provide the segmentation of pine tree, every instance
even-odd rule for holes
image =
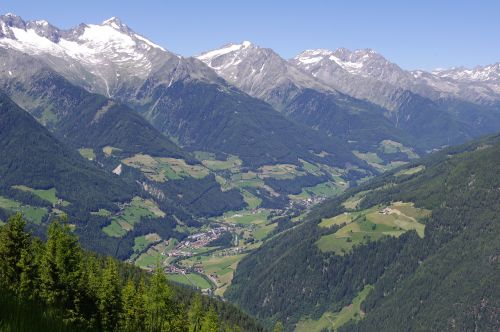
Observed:
[[[173,300],[173,294],[167,282],[166,277],[159,265],[151,278],[146,297],[146,323],[148,331],[183,331],[185,326],[187,326],[181,311],[177,304]]]
[[[217,332],[219,327],[217,314],[213,306],[211,306],[207,313],[204,316],[204,317],[201,330],[203,332]]]
[[[46,249],[41,261],[40,272],[42,297],[50,304],[57,304],[61,305],[67,309],[71,316],[74,314],[78,283],[80,277],[81,257],[82,253],[76,238],[71,232],[68,226],[58,221],[54,221],[49,225],[47,238]]]
[[[23,269],[28,268],[25,263],[26,263],[27,254],[29,253],[30,237],[28,233],[24,230],[26,223],[22,216],[19,213],[9,218],[7,224],[0,228],[0,283],[7,289],[17,292],[19,287],[20,280]],[[19,264],[22,259],[23,263]]]
[[[142,278],[138,288],[136,288],[134,282],[129,279],[122,291],[122,311],[120,317],[120,330],[125,331],[140,331],[144,329],[144,321],[145,317],[144,306],[144,284]]]
[[[118,326],[119,316],[121,309],[121,293],[117,263],[112,258],[108,258],[102,277],[98,296],[99,300],[99,309],[102,331],[112,331]]]
[[[134,308],[136,293],[136,288],[134,283],[132,280],[128,280],[122,291],[122,311],[120,315],[120,324],[121,330],[126,331],[133,331],[135,327],[134,325],[135,317],[135,312]]]
[[[17,293],[19,297],[27,299],[31,299],[35,298],[36,294],[36,290],[38,285],[38,270],[37,261],[35,255],[36,251],[35,244],[30,243],[28,249],[24,249],[22,250],[20,259],[17,264],[17,266],[21,272],[19,276],[19,283],[17,289]]]
[[[86,254],[80,262],[80,277],[78,281],[78,294],[75,300],[75,310],[78,314],[77,319],[81,325],[87,326],[89,328],[97,328],[99,319],[98,310],[98,297],[101,279],[101,271],[97,257],[91,254]]]
[[[203,310],[201,298],[199,295],[196,295],[191,305],[188,313],[189,331],[190,332],[200,332],[201,330],[202,325],[203,321]]]

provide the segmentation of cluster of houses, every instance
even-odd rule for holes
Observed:
[[[168,257],[177,257],[181,256],[188,257],[193,256],[192,249],[196,249],[204,247],[209,243],[214,240],[220,237],[224,232],[233,230],[228,226],[220,226],[210,230],[206,232],[201,233],[197,233],[189,236],[185,240],[180,242],[177,246],[168,253]]]

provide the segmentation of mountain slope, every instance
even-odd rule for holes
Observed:
[[[482,104],[490,104],[499,100],[498,65],[480,67],[470,70],[460,68],[449,70],[438,70],[431,73],[420,70],[408,71],[389,61],[380,54],[370,49],[366,49],[351,51],[342,47],[336,50],[307,50],[301,53],[291,60],[293,64],[317,78],[325,84],[340,91],[360,98],[365,99],[392,110],[396,109],[398,105],[392,96],[397,95],[400,90],[407,90],[432,100],[457,98],[463,101]]]
[[[283,110],[287,104],[287,100],[295,96],[300,93],[302,89],[313,89],[331,93],[336,93],[336,91],[323,84],[298,68],[289,64],[271,49],[259,47],[247,41],[240,44],[228,44],[218,49],[200,54],[197,58],[205,63],[213,69],[222,77],[242,90],[253,96],[266,101],[279,110]]]
[[[163,131],[168,132],[190,149],[229,153],[237,155],[241,158],[245,166],[256,168],[266,164],[285,163],[297,164],[299,158],[314,162],[322,162],[342,167],[347,163],[360,164],[341,141],[333,139],[288,120],[265,103],[249,96],[233,88],[227,88],[223,93],[217,85],[200,82],[178,82],[169,87],[159,86],[155,89],[154,95],[162,96],[155,101],[155,106],[145,105],[144,116]],[[311,151],[318,153],[325,150],[328,154],[325,158],[316,156]]]
[[[350,149],[359,150],[363,153],[376,153],[380,142],[387,140],[396,141],[408,146],[417,147],[411,137],[399,129],[384,116],[385,110],[372,104],[351,97],[322,82],[292,63],[283,59],[271,49],[258,47],[248,42],[240,44],[230,44],[216,50],[204,53],[196,58],[203,61],[228,81],[253,96],[266,101],[285,114],[289,118],[324,132],[331,136],[350,143]],[[399,160],[400,156],[387,156],[383,156],[384,162]]]
[[[357,326],[345,326],[346,330],[355,329],[370,331],[374,329],[391,331],[406,330],[434,330],[451,329],[454,325],[460,330],[466,330],[475,324],[486,330],[494,330],[500,325],[494,314],[498,308],[498,293],[492,290],[498,282],[498,238],[500,231],[498,216],[498,174],[500,139],[498,135],[459,147],[447,149],[408,166],[387,173],[354,190],[320,205],[304,218],[304,222],[270,241],[240,262],[231,286],[226,294],[228,298],[267,321],[283,320],[290,330],[299,321],[303,324],[309,320],[317,320],[324,315],[336,315],[354,299],[368,285],[375,287],[361,306],[367,317]],[[468,285],[456,292],[456,284]]]
[[[326,162],[336,165],[343,165],[347,163],[362,164],[341,141],[330,142],[328,138],[287,120],[267,105],[249,97],[229,85],[207,66],[197,59],[180,57],[158,47],[137,34],[116,19],[106,21],[99,25],[84,25],[68,30],[60,30],[48,24],[37,22],[26,22],[14,15],[5,15],[1,17],[3,33],[0,43],[6,50],[17,50],[28,54],[72,82],[89,90],[109,96],[126,103],[138,110],[157,128],[167,135],[177,138],[180,144],[191,150],[201,149],[213,152],[237,154],[236,145],[244,146],[241,158],[245,166],[256,167],[266,164],[286,161],[298,164],[298,158],[316,160],[314,153],[325,151],[336,158],[327,157]],[[7,68],[4,72],[7,78],[13,73]],[[266,130],[257,127],[263,124],[268,124]],[[301,136],[306,137],[304,143],[297,138]],[[279,158],[271,157],[279,150]]]
[[[79,87],[75,86],[41,62],[30,56],[11,49],[0,49],[0,57],[2,61],[2,74],[0,78],[2,89],[14,100],[27,110],[43,124],[59,135],[65,137],[65,141],[78,148],[83,146],[97,148],[101,148],[108,145],[116,147],[130,153],[141,152],[175,157],[190,158],[188,154],[184,152],[166,137],[162,135],[134,111],[127,107],[102,96],[90,93]]]
[[[151,182],[139,172],[131,172],[121,161],[139,155],[144,155],[185,161],[188,165],[201,165],[190,153],[183,150],[162,134],[136,112],[121,103],[99,95],[90,93],[82,88],[75,86],[46,66],[30,56],[11,50],[0,50],[0,56],[3,61],[4,68],[8,68],[13,75],[0,75],[0,85],[9,95],[49,128],[62,140],[74,148],[83,151],[89,151],[92,159],[111,171],[121,167],[123,176],[127,176],[133,181],[138,181],[144,184]],[[175,185],[164,184],[162,197],[179,204],[193,213],[202,215],[222,213],[226,210],[239,208],[244,204],[241,195],[233,191],[221,192],[220,187],[212,177],[201,180],[194,180],[200,185],[188,190],[194,185],[180,179],[175,179]],[[178,199],[180,190],[187,199]],[[193,198],[197,198],[196,203],[192,204]],[[28,69],[18,70],[23,67]]]
[[[464,142],[470,137],[476,137],[498,131],[500,127],[500,108],[498,108],[498,85],[494,86],[494,66],[486,67],[485,71],[493,76],[488,82],[464,81],[460,82],[446,76],[443,71],[443,77],[422,71],[409,72],[392,63],[376,52],[369,49],[352,51],[345,49],[331,50],[307,50],[296,56],[291,63],[331,87],[349,95],[372,102],[390,110],[385,114],[394,124],[420,140],[423,131],[426,141],[420,146],[425,149],[430,149],[445,145],[459,144]],[[477,68],[476,76],[481,77],[481,69]],[[476,86],[476,84],[490,84],[490,86]]]
[[[72,202],[79,201],[80,207],[87,209],[93,209],[131,198],[137,192],[137,188],[110,176],[81,157],[77,152],[70,149],[59,141],[28,114],[11,101],[7,96],[1,94],[0,113],[2,164],[0,172],[2,176],[2,188],[4,192],[9,190],[11,186],[24,185],[35,188],[55,188],[60,198]]]

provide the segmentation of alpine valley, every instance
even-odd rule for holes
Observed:
[[[290,60],[248,41],[228,44],[193,57],[179,56],[154,43],[114,17],[99,24],[83,24],[65,31],[44,20],[26,21],[13,13],[0,16],[0,249],[0,292],[7,294],[0,302],[0,331],[24,330],[181,331],[406,331],[494,331],[500,329],[500,71],[500,64],[432,71],[406,71],[374,50],[322,49],[305,50]],[[81,267],[53,269],[72,276],[61,281],[60,293],[50,293],[46,264],[66,264],[65,249]],[[165,321],[147,312],[159,313],[152,303],[166,276],[170,288]],[[137,294],[145,314],[128,321],[126,290]],[[102,288],[93,278],[102,278],[102,283],[123,293],[113,313]],[[22,234],[24,251],[11,249]],[[21,305],[17,298],[27,291],[33,294]],[[23,321],[24,313],[34,311],[31,320]],[[31,266],[22,252],[31,252]],[[26,274],[36,280],[25,285]]]

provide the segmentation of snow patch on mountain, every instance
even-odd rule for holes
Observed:
[[[481,82],[496,81],[500,80],[500,63],[490,65],[486,66],[479,66],[472,69],[465,68],[463,67],[447,69],[436,69],[431,73],[435,75],[444,78],[450,78],[459,81]]]
[[[252,46],[252,43],[248,41],[244,41],[240,44],[229,44],[219,49],[201,54],[201,55],[197,56],[198,59],[204,62],[210,61],[216,57],[223,55],[243,49],[248,48]]]

